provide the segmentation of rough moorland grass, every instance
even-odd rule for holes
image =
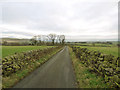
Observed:
[[[24,69],[13,74],[7,77],[3,77],[2,80],[2,87],[5,88],[9,88],[13,86],[22,79],[28,75],[34,70],[43,64],[50,58],[54,55],[63,48],[58,48],[60,49],[56,49],[52,52],[43,56],[43,57],[34,63],[32,63],[24,68]]]
[[[100,76],[98,76],[94,73],[91,73],[88,68],[83,65],[85,64],[80,63],[80,60],[76,58],[75,53],[71,51],[73,50],[70,48],[69,47],[70,54],[72,61],[75,73],[77,82],[78,88],[104,88],[109,87],[104,83],[104,79]]]
[[[90,50],[99,51],[102,53],[106,54],[110,54],[116,57],[118,57],[118,47],[117,46],[115,47],[95,47],[83,46],[78,46],[76,47],[87,48]]]
[[[2,58],[6,57],[7,56],[13,55],[14,53],[18,53],[27,51],[31,50],[44,49],[48,47],[54,47],[52,46],[2,46]]]

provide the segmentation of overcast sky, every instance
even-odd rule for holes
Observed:
[[[62,34],[66,35],[66,39],[69,40],[78,40],[82,41],[87,40],[117,40],[118,36],[118,0],[0,0],[0,27],[0,31],[2,31],[2,36],[0,36],[0,37],[19,38],[30,38],[34,35],[44,34],[46,35],[50,33]]]

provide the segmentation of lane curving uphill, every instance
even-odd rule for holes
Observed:
[[[72,65],[72,61],[70,59],[68,48],[66,45],[63,50],[58,53],[48,61],[28,76],[22,80],[12,88],[73,88],[77,87],[75,85],[75,77]]]

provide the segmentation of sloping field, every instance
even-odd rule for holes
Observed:
[[[114,56],[118,57],[118,47],[95,47],[83,46],[79,46],[82,48],[88,48],[89,50],[100,51],[101,53],[108,54],[112,54]]]
[[[13,54],[27,51],[32,50],[43,49],[51,47],[54,47],[52,46],[2,46],[2,58],[6,57],[7,56],[13,55]]]
[[[2,41],[13,42],[28,42],[30,40],[28,39],[24,39],[12,38],[2,38],[1,41],[4,42]]]

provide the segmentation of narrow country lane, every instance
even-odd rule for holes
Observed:
[[[71,62],[68,49],[67,45],[63,50],[58,53],[54,56],[48,61],[28,76],[22,80],[17,84],[12,88],[75,88],[75,77],[72,65],[72,60]]]

